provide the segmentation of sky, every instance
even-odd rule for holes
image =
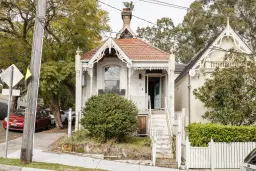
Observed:
[[[149,21],[153,23],[156,23],[157,19],[159,19],[163,17],[168,17],[172,19],[175,25],[176,25],[182,22],[184,17],[187,12],[187,10],[174,8],[147,3],[139,0],[132,0],[134,4],[135,4],[135,8],[133,12],[133,14],[139,17]],[[109,14],[109,20],[110,18],[109,25],[110,25],[113,32],[117,32],[121,30],[122,26],[121,12],[117,10],[100,3],[99,3],[102,9],[106,10]],[[134,32],[136,31],[138,27],[141,27],[152,26],[152,24],[146,22],[133,17],[131,23],[131,27]],[[190,5],[194,0],[158,0],[160,1],[186,7],[189,7]],[[130,2],[131,0],[100,0],[103,2],[119,9],[123,9],[123,1],[127,1]],[[153,0],[146,0],[149,1],[155,1]]]

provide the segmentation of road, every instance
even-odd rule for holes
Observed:
[[[9,131],[9,137],[8,135],[10,141],[11,140],[12,140],[22,136],[23,133],[20,131]],[[3,120],[0,120],[0,143],[5,142],[5,135],[6,137],[5,130],[3,128]]]

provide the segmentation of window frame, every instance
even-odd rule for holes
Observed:
[[[116,91],[116,90],[119,91],[121,90],[121,66],[119,65],[113,64],[109,64],[111,65],[105,65],[103,68],[103,90],[108,92],[109,93],[118,93],[114,91]],[[108,67],[118,67],[119,71],[119,78],[118,80],[112,79],[110,79],[106,80],[106,73],[105,69]],[[113,88],[111,92],[110,89],[106,89],[106,84],[105,82],[107,81],[119,81],[119,85],[118,89],[114,90],[113,92]]]

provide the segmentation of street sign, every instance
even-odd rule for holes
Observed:
[[[12,92],[12,96],[20,96],[20,90],[13,89]],[[2,95],[6,95],[6,96],[10,94],[9,92],[11,91],[8,89],[2,89]]]
[[[0,76],[3,82],[5,82],[10,88],[11,84],[10,86],[11,79],[12,69],[13,66],[13,82],[12,87],[16,86],[24,76],[23,75],[19,70],[13,63],[12,65],[2,72]]]

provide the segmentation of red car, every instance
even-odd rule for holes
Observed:
[[[24,109],[20,109],[15,112],[11,114],[10,113],[9,124],[9,130],[18,130],[23,131],[24,125],[25,110]],[[41,110],[37,112],[35,127],[35,130],[44,129],[49,129],[51,125],[51,119],[47,112],[43,110]],[[6,129],[7,127],[7,118],[5,118],[3,124],[3,128]]]

